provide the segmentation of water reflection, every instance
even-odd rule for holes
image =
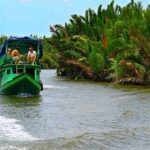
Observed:
[[[41,96],[24,97],[16,96],[0,96],[0,104],[11,106],[20,107],[21,107],[36,106],[40,104],[41,100]]]
[[[139,92],[144,93],[142,92],[146,93],[149,93],[150,91],[150,86],[146,86],[134,85],[112,85],[112,88],[123,91],[130,92]]]

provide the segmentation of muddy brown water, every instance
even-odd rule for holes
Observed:
[[[45,89],[40,94],[40,96],[31,97],[9,96],[0,96],[0,150],[75,150],[150,150],[150,87],[126,86],[115,86],[109,83],[99,83],[88,81],[74,81],[63,78],[58,78],[55,73],[55,70],[42,70],[41,77]]]

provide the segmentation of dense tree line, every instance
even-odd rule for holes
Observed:
[[[85,78],[94,80],[105,81],[111,81],[115,83],[126,83],[145,84],[149,84],[150,80],[150,5],[148,5],[146,9],[143,8],[141,2],[134,2],[134,0],[130,0],[132,1],[124,7],[118,5],[114,5],[114,0],[109,4],[106,9],[103,9],[102,5],[99,6],[97,12],[91,9],[86,10],[84,16],[80,16],[75,14],[71,16],[69,23],[65,23],[65,25],[55,25],[50,27],[50,29],[53,34],[49,41],[52,49],[56,49],[56,57],[58,64],[58,74],[78,79],[79,78]]]

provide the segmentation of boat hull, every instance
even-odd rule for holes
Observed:
[[[31,75],[26,74],[22,74],[16,77],[12,80],[1,86],[0,89],[1,94],[8,95],[16,95],[25,94],[34,95],[38,95],[42,88],[41,83],[36,81],[31,77],[29,76]]]

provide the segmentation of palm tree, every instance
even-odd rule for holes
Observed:
[[[75,14],[71,16],[70,22],[65,24],[64,26],[60,25],[56,25],[50,28],[53,34],[50,42],[52,46],[57,52],[57,59],[59,68],[65,70],[69,76],[77,77],[81,76],[98,80],[105,80],[110,79],[117,83],[132,82],[139,83],[143,83],[148,82],[150,77],[149,73],[150,59],[150,42],[150,5],[144,11],[140,2],[135,3],[134,0],[130,0],[132,1],[124,7],[121,8],[119,5],[114,6],[114,0],[109,4],[106,9],[103,9],[101,4],[98,8],[97,12],[91,9],[86,10],[84,16],[79,16]],[[109,74],[111,77],[108,78]]]

